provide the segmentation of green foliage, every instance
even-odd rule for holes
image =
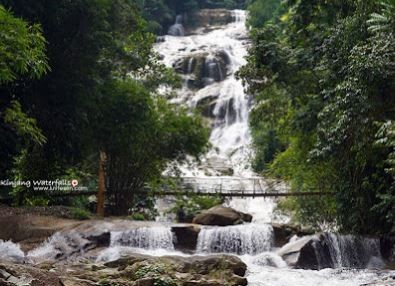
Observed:
[[[388,130],[389,123],[375,123],[394,120],[393,112],[395,103],[394,92],[394,18],[395,6],[393,1],[381,1],[380,5],[373,1],[302,1],[285,1],[271,19],[264,9],[264,5],[270,5],[271,1],[254,1],[250,7],[251,13],[250,22],[254,27],[251,33],[253,41],[247,64],[239,73],[257,101],[257,106],[250,117],[257,157],[255,166],[257,170],[269,169],[272,174],[288,180],[293,191],[333,191],[337,196],[317,199],[291,199],[282,206],[294,211],[300,220],[311,223],[322,221],[338,221],[343,230],[364,233],[390,232],[393,227],[393,190],[394,178],[391,174],[391,164],[393,148]],[[254,15],[268,15],[259,22],[260,18]]]
[[[276,15],[280,13],[279,12],[281,1],[279,0],[253,0],[248,6],[248,10],[249,14],[248,23],[251,26],[257,28],[261,28]]]
[[[133,219],[131,220],[140,221],[145,221],[146,219],[144,215],[145,214],[139,213],[133,213],[131,217]]]
[[[149,278],[153,278],[154,280],[154,286],[177,286],[177,284],[173,278],[167,276],[168,273],[166,265],[162,264],[151,264],[149,265],[145,265],[140,268],[136,271],[134,275],[136,279]]]
[[[36,79],[44,75],[49,69],[46,53],[46,42],[42,34],[42,30],[40,25],[30,25],[23,20],[14,16],[11,12],[6,10],[0,3],[0,90],[2,90],[2,96],[0,100],[0,130],[2,139],[0,142],[0,157],[2,158],[0,164],[0,173],[4,178],[6,173],[12,166],[13,156],[17,155],[21,146],[32,145],[36,144],[41,145],[45,143],[46,139],[38,125],[35,119],[31,117],[29,112],[25,112],[20,102],[14,93],[9,94],[4,90],[5,86],[9,86],[11,90],[16,85],[22,85],[17,83],[23,78]]]
[[[191,194],[187,196],[181,195],[177,196],[177,198],[174,204],[167,212],[176,214],[181,209],[184,211],[186,220],[190,221],[198,214],[204,210],[206,210],[223,203],[222,197],[218,196],[215,197],[211,196],[204,196],[195,194]]]
[[[160,84],[175,87],[180,85],[179,77],[159,62],[159,57],[153,50],[155,37],[140,13],[144,10],[143,15],[158,15],[162,12],[155,5],[158,1],[142,1],[144,5],[128,0],[105,1],[65,0],[50,2],[43,0],[29,2],[22,0],[10,1],[4,0],[0,2],[15,14],[31,21],[40,22],[44,35],[39,34],[39,26],[29,29],[37,34],[36,46],[29,42],[27,31],[29,27],[21,20],[10,20],[9,13],[2,10],[7,20],[20,26],[21,34],[20,40],[29,48],[38,50],[29,52],[29,60],[38,60],[28,64],[23,75],[27,75],[28,68],[36,72],[36,77],[25,76],[16,83],[2,86],[5,95],[4,101],[9,104],[13,98],[19,99],[10,106],[0,101],[0,112],[6,109],[6,124],[1,126],[0,133],[8,135],[1,173],[11,173],[15,179],[43,179],[50,180],[66,178],[78,179],[83,186],[93,189],[97,186],[96,180],[98,156],[99,151],[105,151],[107,155],[109,198],[115,209],[124,214],[136,203],[153,208],[154,203],[151,197],[135,193],[144,189],[145,184],[158,177],[169,160],[180,159],[186,154],[199,155],[208,139],[208,130],[204,128],[201,119],[195,115],[189,116],[187,110],[172,106],[154,93]],[[23,204],[35,196],[30,189],[21,187],[13,190],[16,203]],[[48,74],[37,80],[47,66],[46,57],[39,58],[38,48],[44,53],[45,38],[48,42],[47,53],[51,70]],[[51,199],[49,203],[80,204],[68,199]],[[12,43],[6,42],[4,49],[8,51]],[[18,144],[21,139],[30,143]],[[10,33],[14,32],[9,24]],[[14,128],[14,134],[8,131]],[[22,45],[19,49],[23,53]]]
[[[385,162],[387,164],[387,168],[385,170],[390,174],[394,176],[395,176],[395,122],[390,120],[381,124],[376,136],[377,139],[376,144],[381,147],[389,150],[388,156]]]
[[[11,125],[15,130],[16,134],[25,140],[25,141],[40,145],[43,145],[46,141],[46,137],[42,133],[42,132],[39,128],[35,119],[29,117],[22,111],[20,103],[17,101],[11,101],[10,106],[5,110],[4,115],[4,122]]]
[[[161,176],[161,174],[169,160],[183,159],[186,154],[198,156],[203,150],[208,140],[208,130],[204,128],[200,117],[187,115],[187,110],[170,105],[164,100],[160,98],[152,98],[151,94],[140,84],[132,80],[111,81],[104,89],[105,96],[100,102],[99,112],[95,113],[96,118],[94,120],[98,125],[94,126],[92,135],[100,147],[107,155],[107,178],[110,198],[114,204],[114,209],[119,214],[126,214],[137,197],[136,193],[144,190],[145,184]]]
[[[71,215],[73,219],[82,220],[86,220],[91,218],[91,213],[85,209],[81,208],[78,208],[76,207],[71,210]]]
[[[0,84],[11,82],[15,80],[22,75],[26,75],[33,78],[39,78],[49,69],[45,52],[46,41],[42,34],[42,30],[40,25],[33,25],[31,26],[21,19],[15,17],[0,4],[0,30],[2,31],[0,35]]]
[[[32,196],[31,198],[27,197],[25,198],[26,200],[24,204],[24,205],[33,207],[34,206],[48,206],[49,202],[49,199],[43,197],[37,196]]]

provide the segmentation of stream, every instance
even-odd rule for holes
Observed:
[[[169,30],[170,34],[160,38],[155,47],[166,65],[173,68],[182,75],[183,87],[172,100],[173,103],[200,109],[212,128],[210,139],[211,149],[199,162],[190,159],[179,167],[184,177],[194,181],[195,186],[204,190],[214,189],[219,185],[227,184],[229,189],[252,189],[257,179],[261,189],[272,187],[273,183],[259,177],[251,170],[250,161],[252,155],[251,146],[251,138],[248,126],[248,116],[253,104],[252,100],[244,91],[241,81],[236,79],[235,72],[246,63],[247,50],[249,43],[248,34],[245,23],[246,15],[244,11],[228,11],[232,20],[220,25],[207,25],[190,30],[183,26],[183,16],[178,16],[175,23]],[[293,269],[282,254],[307,238],[294,236],[285,246],[276,247],[273,223],[288,223],[290,218],[276,212],[276,200],[264,198],[236,198],[225,201],[225,205],[254,216],[252,222],[234,226],[219,227],[211,226],[203,226],[199,233],[194,254],[203,256],[214,253],[224,253],[236,255],[248,265],[247,272],[248,286],[307,286],[311,285],[332,286],[359,286],[389,276],[395,275],[394,271],[383,271],[385,264],[381,254],[379,239],[325,233],[320,239],[325,248],[313,243],[312,248],[317,259],[317,270]],[[113,222],[103,222],[100,228],[110,230],[111,236],[110,246],[103,249],[96,255],[96,261],[112,261],[128,253],[141,253],[156,256],[170,255],[187,257],[192,254],[176,250],[172,223],[163,218],[158,222],[149,223],[128,229],[123,223]],[[24,260],[40,261],[57,258],[64,253],[73,252],[84,241],[77,233],[71,232],[67,234],[56,234],[41,246],[26,253],[22,252],[18,245],[8,241],[0,241],[0,259],[11,259],[20,258]],[[169,201],[159,200],[158,208],[163,211],[168,207]],[[275,188],[280,191],[286,190],[286,186],[275,181]]]

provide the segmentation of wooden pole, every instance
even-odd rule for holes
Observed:
[[[106,154],[102,151],[100,151],[99,165],[98,176],[98,183],[97,204],[97,215],[103,217],[104,217],[104,213],[105,193],[105,167],[104,169],[106,158]]]

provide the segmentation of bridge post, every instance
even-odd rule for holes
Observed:
[[[104,217],[105,194],[105,168],[106,154],[102,151],[100,151],[99,163],[98,178],[98,183],[97,204],[97,215],[103,217]]]

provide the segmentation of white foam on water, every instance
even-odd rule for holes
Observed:
[[[5,241],[0,239],[0,261],[21,262],[23,262],[25,258],[25,254],[24,253],[21,249],[19,245],[20,244],[16,244],[11,241]]]
[[[28,252],[26,256],[29,260],[34,262],[49,261],[53,261],[67,259],[73,255],[78,256],[82,256],[84,253],[84,248],[88,241],[81,236],[78,232],[72,231],[70,233],[64,234],[58,232],[50,237],[38,247]]]
[[[377,273],[373,271],[365,270],[337,269],[326,269],[318,271],[281,268],[263,267],[253,264],[248,264],[248,285],[253,286],[331,286],[357,286],[374,281],[381,276]]]

